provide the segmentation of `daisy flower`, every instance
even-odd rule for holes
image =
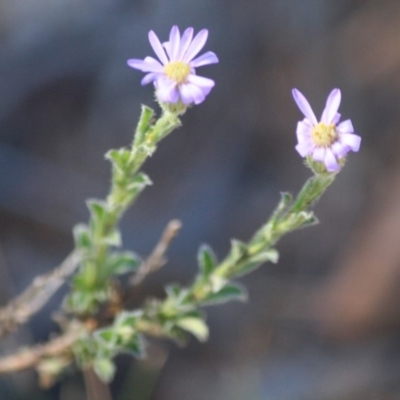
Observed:
[[[337,172],[340,168],[340,160],[350,151],[357,152],[360,147],[361,137],[355,134],[351,120],[346,120],[339,123],[341,115],[337,112],[341,101],[341,91],[337,88],[332,90],[327,99],[326,105],[319,122],[318,122],[310,105],[302,93],[296,89],[292,90],[293,97],[298,107],[306,118],[298,122],[296,133],[298,142],[295,148],[302,157],[310,156],[314,160],[323,163],[329,172]]]
[[[129,66],[147,73],[141,81],[142,85],[153,82],[156,89],[156,96],[160,102],[176,104],[180,101],[185,105],[202,103],[215,84],[213,80],[196,75],[195,68],[209,64],[218,63],[218,58],[213,52],[209,51],[200,56],[195,58],[204,46],[208,37],[208,30],[202,29],[193,39],[193,28],[190,27],[185,30],[181,36],[177,26],[173,26],[170,32],[169,41],[162,44],[154,32],[150,31],[148,36],[151,45],[159,61],[152,57],[147,57],[143,60],[137,59],[131,59],[127,61]]]

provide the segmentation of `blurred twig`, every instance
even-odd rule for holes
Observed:
[[[92,368],[84,370],[84,377],[85,385],[87,393],[88,400],[112,400],[111,393],[108,385],[102,382],[97,376]]]
[[[156,271],[162,267],[166,262],[165,254],[172,241],[177,234],[181,228],[182,224],[179,220],[171,220],[168,224],[164,230],[158,243],[150,255],[143,263],[136,274],[132,278],[130,282],[132,285],[136,286],[143,282],[146,276]]]
[[[23,292],[6,306],[0,309],[0,339],[13,332],[21,325],[27,322],[32,315],[39,311],[62,285],[65,281],[65,278],[72,274],[78,266],[80,258],[78,252],[72,252],[64,261],[61,265],[51,272],[35,278],[31,285]]]
[[[40,345],[21,351],[17,353],[0,359],[0,374],[3,374],[18,371],[36,366],[41,360],[47,357],[58,356],[64,353],[69,353],[72,346],[80,336],[82,333],[81,329],[74,329],[63,335],[52,340],[44,345]]]

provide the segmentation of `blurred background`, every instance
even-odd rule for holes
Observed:
[[[153,55],[146,34],[151,28],[165,41],[172,25],[209,29],[210,35],[205,50],[215,51],[221,63],[199,69],[199,74],[216,80],[216,86],[204,103],[191,109],[183,118],[184,126],[167,139],[144,168],[155,184],[144,192],[123,221],[124,246],[145,256],[149,254],[169,219],[179,218],[184,226],[169,252],[169,263],[140,287],[134,306],[139,306],[147,294],[161,296],[165,282],[188,283],[196,272],[196,253],[200,243],[210,243],[221,258],[229,250],[229,238],[248,239],[273,210],[281,191],[296,192],[310,174],[294,150],[296,122],[302,117],[291,97],[292,87],[302,90],[319,115],[332,88],[341,87],[343,99],[340,111],[345,119],[351,118],[357,133],[363,137],[361,153],[351,155],[345,168],[315,209],[322,224],[284,238],[278,246],[282,256],[278,265],[266,265],[243,280],[250,294],[248,303],[234,303],[207,309],[212,336],[205,345],[192,340],[183,350],[167,342],[149,342],[149,360],[118,359],[121,368],[112,386],[114,400],[374,400],[400,399],[400,164],[400,3],[395,0],[201,0],[0,0],[0,304],[22,291],[36,275],[49,271],[63,260],[72,247],[71,228],[88,217],[85,199],[106,196],[111,173],[103,155],[107,150],[129,144],[142,102],[156,108],[151,86],[140,87],[141,73],[126,66],[126,59]],[[51,390],[39,390],[33,371],[0,378],[0,400],[85,400],[82,377],[73,373]],[[64,287],[30,323],[2,344],[1,352],[6,355],[20,346],[47,340],[58,327],[50,318],[66,291]]]

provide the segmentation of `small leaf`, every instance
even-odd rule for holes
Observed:
[[[243,301],[247,300],[247,292],[243,285],[235,284],[230,283],[226,285],[221,289],[218,292],[210,294],[202,303],[203,305],[222,304],[231,301]]]
[[[142,336],[138,335],[134,335],[131,339],[131,340],[123,344],[122,349],[123,352],[126,352],[138,358],[143,358],[145,355],[145,349],[144,342]]]
[[[207,340],[209,335],[209,331],[208,327],[204,321],[200,318],[192,317],[184,317],[176,322],[176,326],[177,326],[186,331],[194,335],[199,341],[203,341]]]
[[[120,231],[118,229],[114,229],[106,236],[102,237],[102,242],[111,246],[120,247],[122,243],[122,240]]]
[[[88,226],[84,224],[79,224],[74,227],[73,231],[76,247],[81,250],[87,250],[91,248],[92,246],[92,239],[90,230]]]
[[[105,157],[109,160],[117,167],[121,170],[123,170],[126,166],[129,160],[131,153],[132,152],[128,149],[123,148],[119,149],[115,149],[111,150],[106,153]]]
[[[146,186],[152,185],[152,182],[150,178],[146,174],[142,173],[137,173],[133,178],[129,184],[128,183],[127,189],[131,191],[139,191],[143,190]]]
[[[94,220],[97,220],[102,221],[107,213],[107,205],[104,201],[93,199],[91,199],[87,201],[87,205],[90,211],[91,215]]]
[[[139,121],[136,130],[134,140],[135,147],[136,146],[142,143],[146,136],[146,134],[149,130],[151,126],[151,120],[154,114],[154,111],[150,108],[144,105],[142,105],[141,113]]]
[[[211,248],[207,245],[202,245],[199,250],[198,253],[198,261],[202,274],[204,277],[208,277],[212,272],[215,268],[217,264],[217,260],[215,255]]]
[[[245,253],[246,255],[247,248],[246,244],[238,240],[234,239],[232,240],[231,241],[231,250],[230,255],[234,261],[235,262],[242,258]]]
[[[115,341],[116,337],[114,330],[111,328],[103,328],[105,329],[100,329],[94,332],[93,334],[96,339],[107,344],[109,344]]]
[[[105,383],[109,383],[113,378],[115,374],[116,370],[115,363],[114,365],[113,361],[107,358],[101,358],[99,359],[95,359],[94,362],[93,366],[94,370],[101,380]]]
[[[181,286],[177,284],[170,284],[165,287],[166,294],[167,292],[168,297],[175,298],[179,298],[182,290]]]
[[[131,272],[135,272],[140,266],[142,262],[138,255],[132,252],[124,252],[120,253],[116,253],[109,256],[108,263],[108,269],[111,274],[117,275],[126,273]]]
[[[251,262],[262,263],[268,262],[277,263],[279,258],[279,254],[277,250],[272,248],[261,252],[260,253],[255,255],[256,256],[252,256],[250,260]]]

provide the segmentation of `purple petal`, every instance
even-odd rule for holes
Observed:
[[[190,62],[190,65],[195,68],[206,65],[211,64],[218,63],[219,61],[215,53],[208,51]]]
[[[201,50],[204,46],[207,40],[208,36],[208,31],[207,29],[203,29],[196,35],[187,50],[183,57],[183,61],[188,62],[190,62]]]
[[[325,158],[325,154],[326,152],[325,148],[321,147],[317,147],[313,152],[312,157],[315,161],[323,162]]]
[[[338,124],[339,120],[340,122],[341,115],[340,113],[336,113],[336,114],[332,121],[332,124],[336,124],[334,125]]]
[[[150,31],[148,35],[150,43],[154,51],[163,65],[167,64],[168,60],[164,50],[158,38],[154,32],[155,31]]]
[[[189,82],[194,84],[200,87],[209,88],[210,88],[214,87],[215,83],[213,80],[205,77],[197,76],[199,75],[190,74],[187,79],[188,81]]]
[[[314,114],[310,105],[304,96],[299,90],[293,88],[292,93],[293,97],[297,105],[306,118],[314,125],[317,125],[317,120]]]
[[[151,57],[147,57],[143,60],[135,59],[128,59],[127,64],[131,67],[140,70],[144,72],[162,72],[162,67],[160,63],[154,59],[151,59]],[[152,60],[147,60],[150,59]]]
[[[341,92],[340,90],[336,88],[337,89],[333,89],[329,95],[327,100],[326,105],[321,118],[321,122],[325,123],[326,124],[331,124],[337,112],[340,105],[341,99]]]
[[[161,102],[170,103],[176,103],[179,97],[179,95],[176,88],[176,84],[174,81],[170,80],[164,77],[159,79],[156,82],[156,94],[158,98]]]
[[[308,123],[304,121],[308,121],[309,120],[298,121],[296,132],[297,138],[299,142],[306,140],[310,140],[312,131],[312,126]]]
[[[351,120],[346,120],[342,122],[336,128],[342,133],[353,133],[354,131],[354,129]]]
[[[177,55],[180,48],[180,35],[179,28],[175,25],[171,28],[169,39],[170,51],[169,56],[170,54],[170,61],[176,61],[177,59]]]
[[[159,75],[159,73],[153,73],[153,72],[145,75],[141,81],[141,84],[144,85],[145,85],[156,80]]]
[[[330,172],[334,172],[339,170],[341,168],[340,167],[333,153],[330,149],[326,149],[325,157],[324,162],[325,165],[327,170]]]
[[[346,155],[349,151],[349,147],[346,145],[338,141],[336,141],[332,146],[331,148],[334,154],[337,158],[341,158]]]
[[[177,55],[177,59],[181,60],[182,59],[190,44],[192,40],[193,36],[193,28],[190,27],[185,30],[181,38],[179,51]]]
[[[309,154],[313,151],[313,145],[309,142],[301,142],[303,143],[298,143],[295,147],[295,148],[299,154],[303,157],[307,156]]]
[[[352,133],[344,133],[340,135],[340,142],[348,146],[352,151],[357,152],[359,151],[361,141],[361,137]]]
[[[181,84],[179,88],[181,96],[182,102],[187,105],[192,103],[199,104],[205,99],[205,95],[201,89],[197,86],[193,84],[189,83],[185,84]]]

